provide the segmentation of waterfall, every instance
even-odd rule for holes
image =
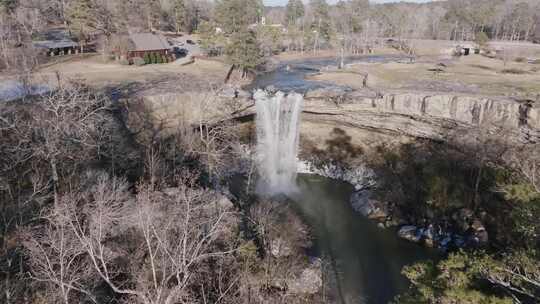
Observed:
[[[254,95],[257,116],[256,120],[257,142],[256,159],[259,176],[258,191],[264,194],[290,193],[296,191],[297,159],[299,140],[299,122],[303,100],[303,96],[299,94],[293,93],[286,95],[280,91],[273,96],[259,89]]]

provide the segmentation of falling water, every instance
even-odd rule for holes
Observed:
[[[257,118],[256,120],[257,136],[257,162],[260,179],[258,186],[258,191],[267,194],[289,193],[296,190],[296,178],[297,158],[299,142],[299,121],[303,100],[303,96],[299,94],[293,93],[286,95],[280,91],[273,96],[259,89],[255,94]]]

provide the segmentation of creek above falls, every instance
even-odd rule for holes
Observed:
[[[318,58],[284,61],[279,63],[276,68],[269,72],[258,75],[252,83],[244,88],[247,90],[251,90],[259,88],[265,88],[271,86],[277,90],[285,92],[294,91],[300,93],[305,93],[310,90],[333,87],[340,87],[330,83],[319,81],[315,81],[306,79],[307,76],[319,73],[321,70],[330,68],[331,69],[337,68],[340,62],[340,58],[335,57],[333,58]],[[348,56],[344,58],[344,64],[365,63],[382,63],[403,60],[409,57],[397,55],[369,55],[367,56]]]

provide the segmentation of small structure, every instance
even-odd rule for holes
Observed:
[[[46,52],[47,56],[51,56],[64,55],[75,54],[79,52],[80,47],[79,43],[75,42],[70,36],[68,31],[64,29],[53,29],[46,32],[42,33],[38,35],[40,40],[34,41],[32,43],[35,48],[43,50]]]
[[[147,54],[159,54],[167,56],[171,54],[171,45],[164,36],[160,34],[146,33],[137,33],[135,34],[130,34],[129,37],[130,45],[127,52],[127,59],[129,60],[135,57],[143,58]]]
[[[478,54],[480,53],[480,49],[474,45],[472,44],[465,44],[461,45],[457,45],[455,48],[455,53],[456,55],[467,56],[473,54]]]

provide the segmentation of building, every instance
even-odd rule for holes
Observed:
[[[171,55],[171,45],[164,36],[160,34],[146,33],[138,33],[134,34],[129,34],[129,46],[127,52],[127,60],[137,57],[144,58],[145,54],[152,54]]]
[[[41,50],[49,56],[54,56],[74,54],[78,53],[80,49],[80,45],[71,38],[68,31],[64,29],[54,29],[38,34],[38,40],[32,42],[33,46],[38,49]]]

